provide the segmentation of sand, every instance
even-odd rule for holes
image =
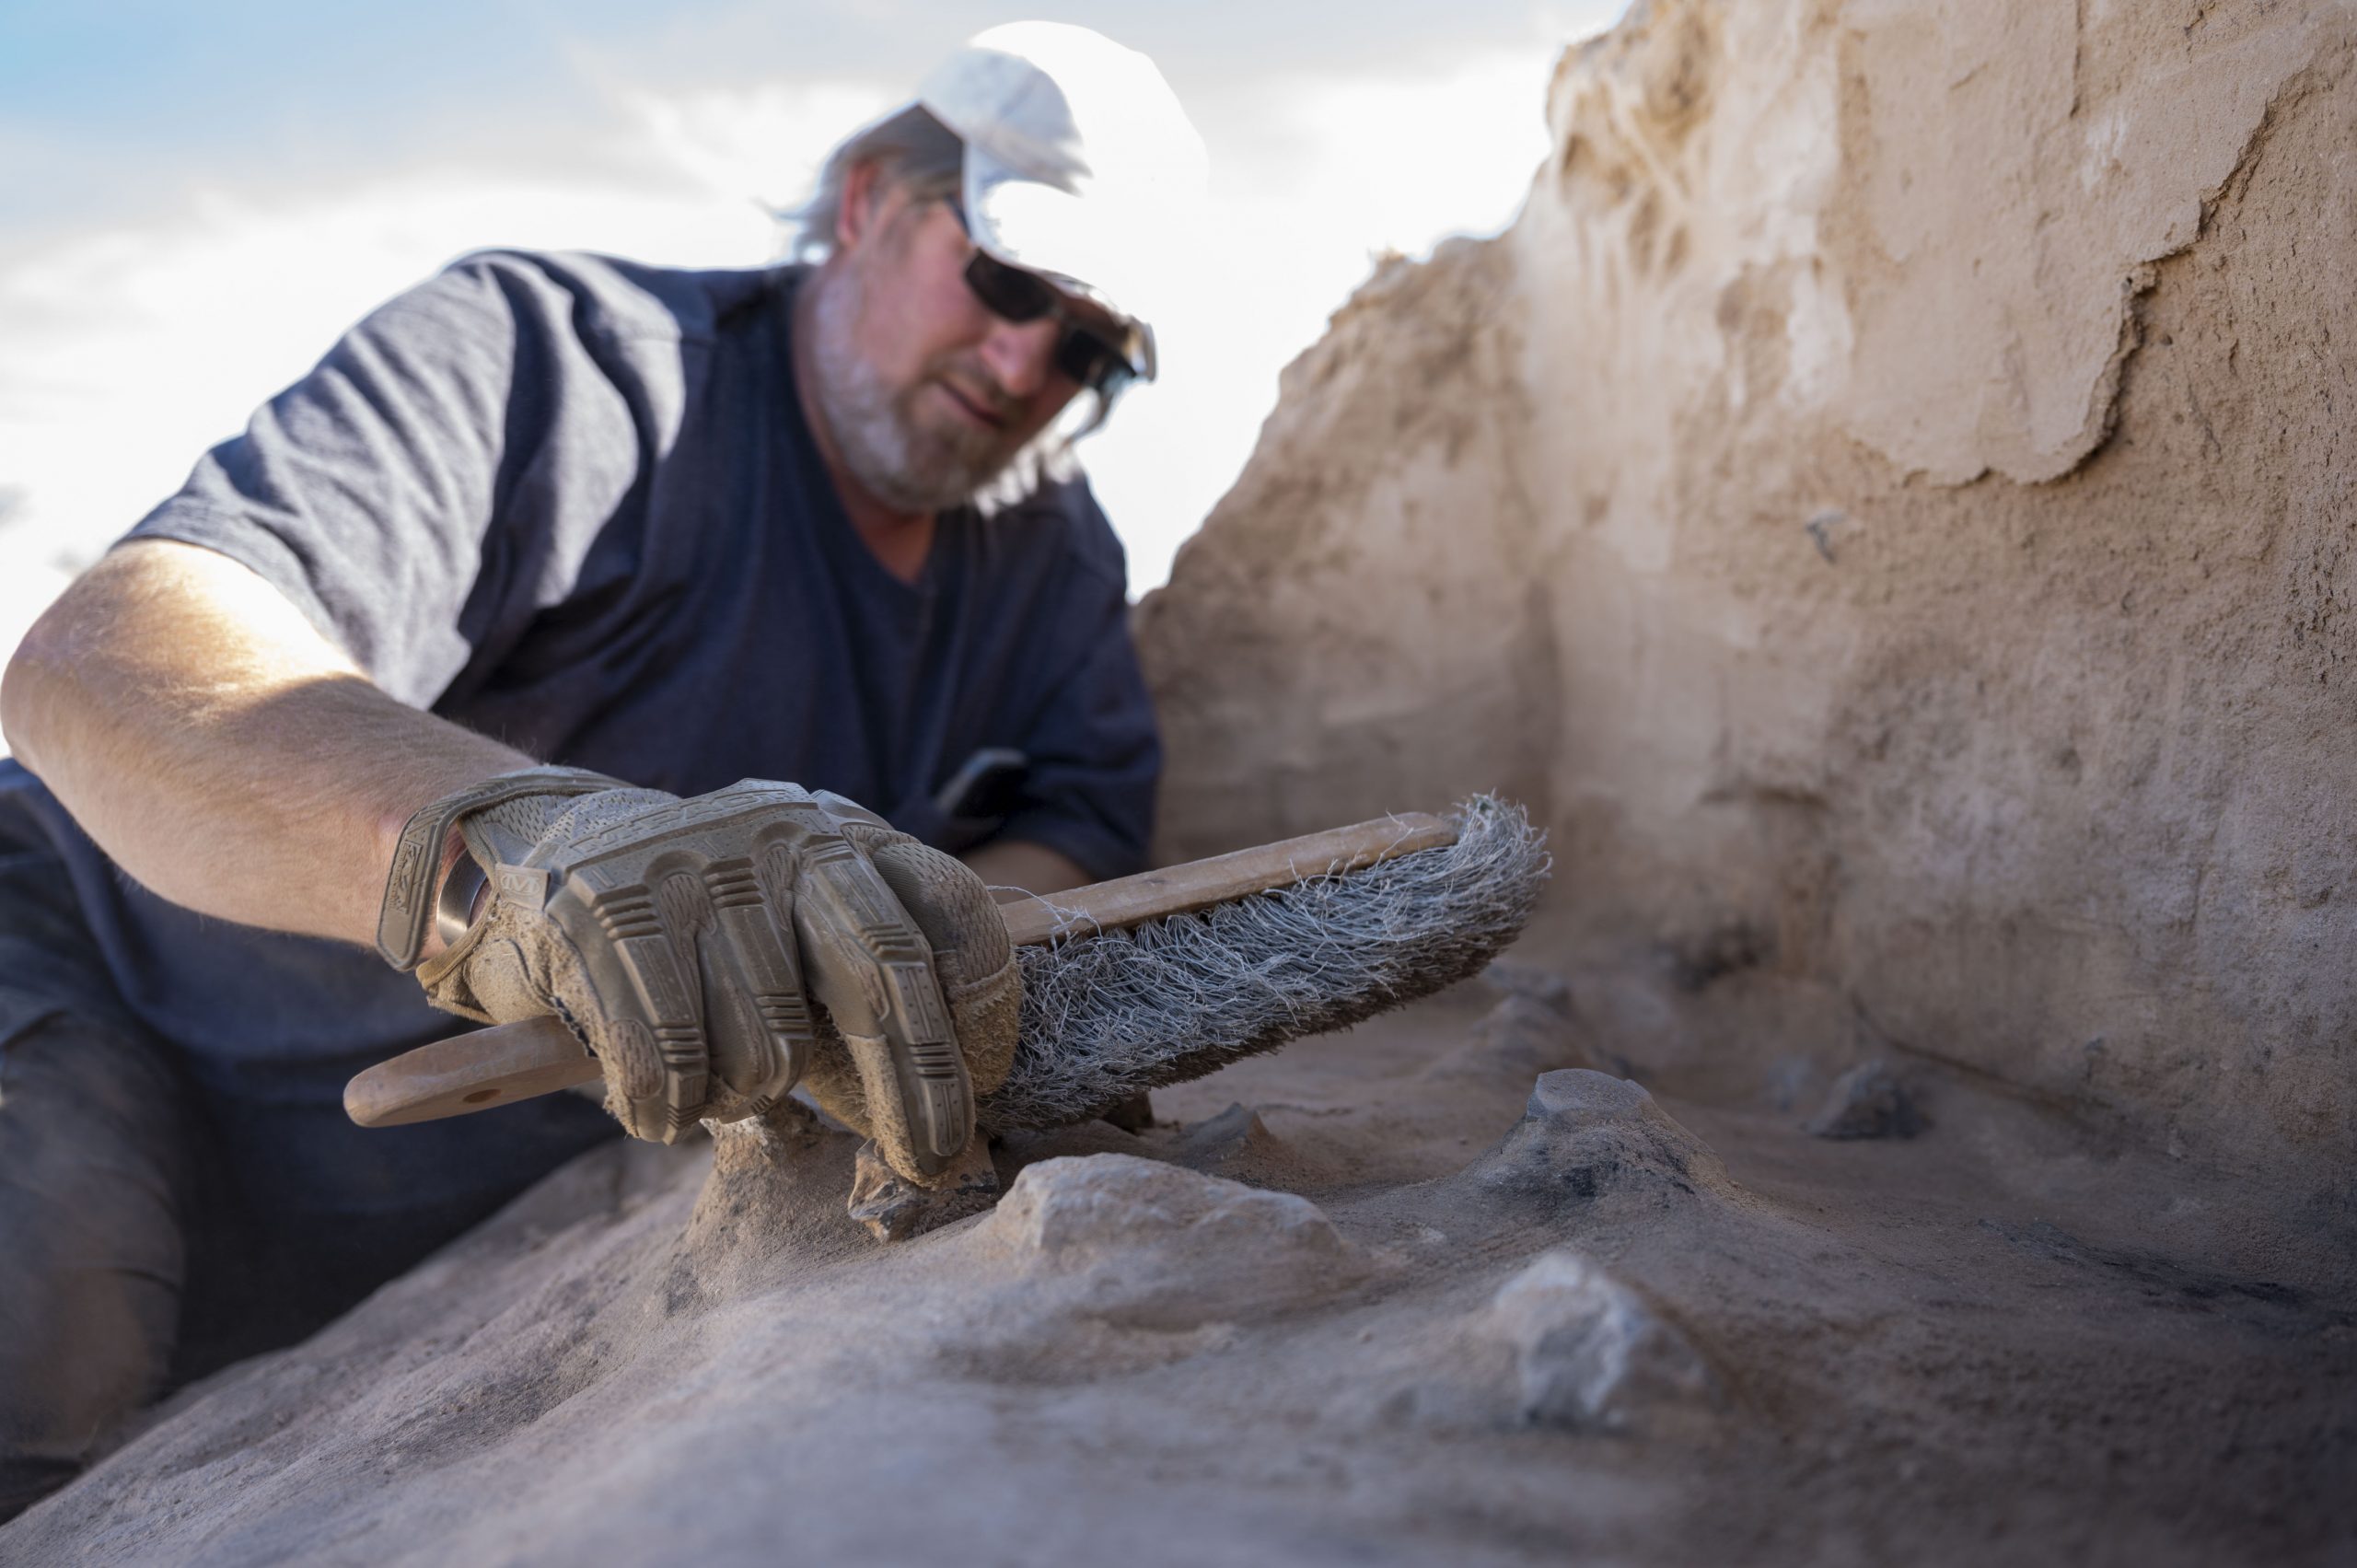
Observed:
[[[1910,1073],[1909,1094],[1929,1123],[1912,1138],[1823,1139],[1803,1131],[1832,1075],[1799,1062],[1741,1095],[1676,1098],[1591,1066],[1614,1046],[1597,1017],[1640,1005],[1630,979],[1523,969],[1345,1034],[1320,1038],[1158,1097],[1162,1121],[1137,1136],[1100,1124],[1002,1145],[999,1208],[907,1243],[874,1244],[842,1212],[853,1140],[809,1129],[679,1149],[621,1145],[591,1155],[305,1345],[243,1365],[185,1394],[98,1469],[0,1532],[6,1563],[990,1562],[2326,1562],[2357,1549],[2357,1281],[2262,1191],[1956,1074]],[[1769,998],[1662,976],[1643,988],[1658,1021],[1694,1034],[1780,1010]]]

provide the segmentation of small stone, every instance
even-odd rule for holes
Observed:
[[[1812,1136],[1829,1139],[1912,1138],[1926,1125],[1913,1100],[1884,1061],[1873,1058],[1837,1077],[1817,1115],[1804,1128]]]
[[[1643,1086],[1592,1070],[1566,1069],[1541,1074],[1530,1094],[1523,1118],[1500,1144],[1468,1168],[1469,1177],[1489,1192],[1557,1205],[1568,1202],[1585,1204],[1611,1193],[1724,1193],[1732,1190],[1722,1162],[1699,1138],[1662,1110]]]
[[[929,1187],[911,1182],[890,1167],[873,1141],[863,1144],[858,1152],[848,1208],[850,1214],[881,1242],[908,1239],[992,1208],[1002,1191],[984,1135],[977,1132],[950,1169]]]
[[[1055,1284],[1063,1309],[1133,1327],[1178,1330],[1213,1321],[1235,1321],[1329,1297],[1363,1279],[1372,1266],[1313,1202],[1294,1194],[1260,1190],[1157,1161],[1105,1153],[1082,1158],[1053,1158],[1025,1167],[988,1221],[972,1235],[970,1246],[1011,1262],[1019,1274]]]
[[[1282,1145],[1257,1111],[1237,1101],[1214,1117],[1187,1127],[1173,1152],[1177,1162],[1192,1169],[1248,1179],[1280,1152]]]
[[[1642,1428],[1667,1410],[1709,1408],[1721,1402],[1717,1379],[1692,1344],[1642,1295],[1575,1251],[1560,1249],[1545,1252],[1499,1291],[1490,1308],[1491,1327],[1515,1346],[1521,1417],[1535,1424],[1585,1431],[1623,1432]]]

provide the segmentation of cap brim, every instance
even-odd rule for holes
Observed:
[[[1157,369],[1154,335],[1140,286],[1132,280],[1121,219],[1085,195],[1027,177],[970,141],[964,152],[964,204],[970,236],[981,250],[1002,262],[1043,276],[1064,292],[1101,307],[1132,329],[1138,342],[1131,368],[1141,379],[1153,380]]]

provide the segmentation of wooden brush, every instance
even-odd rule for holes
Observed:
[[[1373,954],[1365,974],[1336,969],[1329,987],[1363,992],[1286,1004],[1283,1022],[1311,1027],[1248,1026],[1244,1039],[1190,1049],[1184,1038],[1189,1019],[1157,1020],[1157,1030],[1178,1042],[1167,1051],[1142,1049],[1135,1063],[1087,1061],[1091,1040],[1044,1040],[1027,997],[1027,1028],[1008,1085],[977,1104],[984,1126],[1029,1125],[1087,1115],[1092,1100],[1201,1074],[1235,1057],[1397,1005],[1476,970],[1520,928],[1546,861],[1520,812],[1478,799],[1453,819],[1415,812],[1388,817],[1039,898],[1027,895],[1000,907],[1014,944],[1046,951],[1024,955],[1027,993],[1039,993],[1048,970],[1084,956],[1101,968],[1106,953],[1093,947],[1153,923],[1209,913],[1209,931],[1224,908],[1283,889],[1319,884],[1334,897],[1337,882],[1419,854],[1457,847],[1470,823],[1496,841],[1507,818],[1517,854],[1488,855],[1481,869],[1494,872],[1476,933],[1442,900],[1414,917],[1446,926],[1427,934],[1440,959],[1401,967],[1394,951]],[[415,1049],[370,1068],[350,1080],[343,1098],[348,1116],[361,1127],[389,1127],[483,1110],[599,1079],[600,1064],[554,1016],[470,1031]],[[1192,961],[1213,972],[1252,968],[1214,940]],[[1054,1014],[1059,1032],[1100,1034],[1066,1006]],[[1142,962],[1170,964],[1141,939]],[[1400,931],[1386,940],[1393,947],[1417,935]]]

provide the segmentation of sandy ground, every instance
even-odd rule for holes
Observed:
[[[874,1244],[842,1214],[852,1140],[805,1129],[687,1149],[618,1146],[589,1156],[303,1346],[247,1363],[185,1394],[99,1469],[0,1532],[0,1562],[2327,1562],[2357,1554],[2357,1314],[2347,1236],[2274,1192],[1927,1063],[1898,1058],[1852,1121],[1889,1120],[1892,1084],[1920,1124],[1915,1136],[1827,1139],[1805,1132],[1847,1059],[1790,1048],[1828,1035],[1820,999],[1753,973],[1629,960],[1534,964],[1543,935],[1491,980],[1156,1097],[1161,1121],[1140,1136],[1100,1123],[1000,1148],[1010,1193],[994,1212],[898,1246]]]

